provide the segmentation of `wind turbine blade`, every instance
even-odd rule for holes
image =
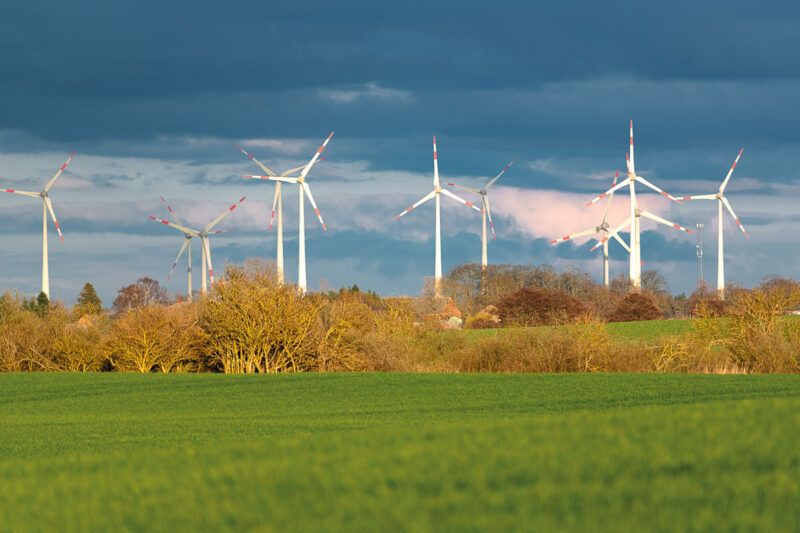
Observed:
[[[475,194],[480,194],[480,191],[474,189],[459,185],[453,183],[445,182],[447,185],[461,189]]]
[[[692,234],[694,232],[689,229],[664,219],[647,211],[640,211],[640,215],[660,223],[683,231]]]
[[[8,193],[19,194],[28,196],[33,197],[41,197],[41,193],[32,192],[8,189],[0,189],[1,190]]]
[[[627,219],[617,227],[609,231],[607,235],[602,239],[598,240],[595,244],[590,250],[590,252],[593,251],[608,240],[610,235],[612,236],[617,235],[620,230],[631,223],[631,219],[630,217]]]
[[[609,232],[610,236],[620,243],[627,252],[630,253],[630,248],[628,244],[615,232]]]
[[[729,180],[734,170],[743,151],[743,148],[741,148],[736,158],[725,179],[719,188],[719,192],[723,192],[726,187]]]
[[[596,197],[585,205],[586,207],[598,201],[608,195],[611,194],[617,190],[626,186],[630,183],[631,179],[627,178],[600,195]]]
[[[716,195],[711,194],[709,195],[702,195],[686,196],[680,198],[683,200],[697,200],[701,199],[712,200],[718,199]]]
[[[434,170],[434,174],[433,183],[435,188],[440,186],[439,176],[438,169],[438,159],[436,143],[435,134],[433,137],[433,148]]]
[[[301,173],[301,178],[305,178],[311,167],[315,163],[335,132],[331,132],[327,139],[324,142],[313,157],[305,167]]]
[[[614,193],[612,191],[609,195],[603,217],[601,221],[605,223],[609,212]],[[612,184],[612,189],[616,186],[618,178],[619,172],[617,170]]]
[[[629,173],[635,176],[634,153],[633,129],[633,122],[631,119],[630,124],[630,150],[629,148],[630,160]]]
[[[271,176],[249,175],[244,175],[244,177],[249,178],[259,179],[266,180],[278,181],[286,183],[297,183],[299,179],[295,177],[275,176]]]
[[[207,233],[210,234],[217,234],[235,231],[232,229],[224,229],[226,230],[220,230]]]
[[[273,172],[264,165],[249,153],[240,146],[237,145],[237,148],[241,151],[248,157],[252,160],[266,173],[271,176],[275,176],[275,173]]]
[[[171,222],[152,216],[148,216],[149,219],[153,220],[177,229],[185,233],[191,234],[197,236],[200,234],[197,231],[176,223]]]
[[[749,240],[749,236],[741,223],[736,215],[727,199],[723,196],[722,201],[734,219],[741,230]],[[722,221],[719,222],[722,223]]]
[[[448,190],[444,189],[445,190],[441,190],[441,193],[481,213],[485,212],[482,209],[476,206],[456,195]]]
[[[73,152],[66,161],[60,168],[44,189],[43,192],[48,192],[58,178],[70,162],[74,156],[76,152]]]
[[[489,203],[488,195],[484,195],[483,198],[484,202],[484,206],[490,226],[494,240],[496,240],[495,230],[494,230]]]
[[[187,246],[190,241],[190,239],[189,238],[185,238],[183,243],[178,254],[174,263],[173,264],[167,279],[167,281],[169,281],[174,271],[179,260]]]
[[[510,168],[518,158],[514,158],[503,170],[486,185],[485,189],[488,190],[502,175],[502,174]]]
[[[271,232],[274,220],[275,212],[276,205],[280,194],[280,190],[278,186],[279,185],[276,185],[271,214],[270,221],[269,231]]]
[[[410,207],[392,219],[396,220],[417,207],[423,203],[431,199],[435,196],[436,192],[432,191],[421,199],[415,203]]]
[[[224,218],[238,206],[242,202],[247,198],[243,196],[240,200],[231,206],[224,212],[215,219],[205,227],[204,231],[207,232]]]
[[[183,224],[176,215],[171,207],[167,202],[164,196],[162,195],[161,194],[161,199],[162,201],[165,205],[171,215],[178,224]]]
[[[555,244],[580,237],[597,233],[597,228],[593,228],[566,236],[550,241],[550,244]]]
[[[682,202],[653,184],[647,180],[637,175],[636,180],[640,182],[670,199],[682,205]]]
[[[289,177],[288,175],[301,170],[306,166],[305,164],[298,167],[288,170],[284,171],[281,175],[281,177]],[[324,157],[321,157],[316,161],[317,163],[322,161],[326,159],[327,157],[328,156]]]
[[[43,198],[57,230],[58,234],[63,244],[64,240],[59,224],[57,220],[49,197],[45,196]]]
[[[308,198],[324,230],[327,231],[327,228],[322,218],[315,202],[309,186],[306,182],[302,182],[302,186],[305,191]]]

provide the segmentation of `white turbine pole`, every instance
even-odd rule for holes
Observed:
[[[441,191],[438,168],[438,159],[435,135],[434,134],[433,140],[434,176],[433,181],[435,194],[435,265],[434,288],[436,298],[441,297],[442,272],[441,255],[441,234],[440,211],[440,195]]]
[[[43,223],[42,246],[42,275],[41,292],[43,292],[47,295],[48,299],[50,295],[49,286],[48,250],[47,225],[47,208],[45,199],[43,197]]]
[[[437,298],[441,297],[442,273],[441,246],[440,204],[440,195],[436,193],[435,200],[435,265],[434,288],[435,295]]]
[[[608,232],[604,231],[605,242],[603,244],[603,274],[604,286],[609,289],[609,264],[608,243],[607,238]]]
[[[639,243],[636,232],[636,225],[635,221],[637,220],[635,189],[633,180],[630,184],[630,206],[631,220],[630,247],[631,251],[629,259],[629,276],[631,285],[634,290],[639,290],[640,286],[640,278],[637,273],[638,259],[638,245]]]
[[[191,244],[191,239],[188,240],[187,249],[188,254],[187,261],[188,265],[187,268],[187,296],[188,300],[192,300],[192,267]]]
[[[724,274],[723,231],[722,206],[722,200],[718,198],[718,264],[717,287],[717,291],[720,299],[724,300],[725,296],[725,278]]]
[[[442,273],[441,246],[441,226],[440,203],[440,195],[443,194],[481,213],[485,213],[485,211],[470,203],[458,196],[448,190],[443,190],[440,185],[438,169],[438,159],[435,136],[433,136],[434,170],[433,183],[434,187],[432,191],[394,218],[396,220],[417,207],[431,199],[435,199],[435,259],[434,282],[434,292],[436,297],[441,297]],[[489,219],[491,225],[491,216]]]
[[[277,256],[276,260],[277,266],[277,277],[279,282],[283,284],[284,278],[284,264],[283,241],[282,212],[282,198],[281,183],[279,180],[276,184],[277,206]]]
[[[206,257],[205,242],[201,237],[201,247],[202,267],[202,271],[201,292],[203,295],[207,294],[207,270]]]
[[[724,195],[724,191],[739,160],[744,149],[740,149],[738,154],[719,189],[716,194],[711,194],[687,196],[682,197],[685,200],[711,200],[716,199],[718,203],[718,215],[717,219],[718,229],[718,263],[717,286],[717,292],[720,299],[725,299],[724,254],[723,231],[723,203],[732,217],[746,237],[749,238],[749,236]],[[698,244],[698,257],[702,256],[701,244]],[[698,230],[703,226],[698,221]]]
[[[307,291],[306,266],[305,240],[304,207],[304,189],[301,182],[299,185],[299,215],[298,268],[298,283],[301,293],[305,294]]]
[[[486,209],[484,204],[484,212],[482,216],[482,268],[486,269],[488,264],[487,247],[487,240]]]

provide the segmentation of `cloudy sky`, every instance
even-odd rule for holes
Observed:
[[[148,220],[147,215],[168,218],[159,196],[163,193],[186,223],[202,226],[245,194],[248,199],[218,227],[235,230],[211,239],[215,268],[250,257],[275,257],[275,234],[266,232],[274,185],[241,177],[260,170],[235,148],[239,143],[273,170],[303,165],[332,130],[336,133],[308,179],[329,231],[307,216],[308,277],[311,288],[355,284],[387,294],[416,294],[433,269],[432,203],[395,222],[392,218],[432,188],[431,136],[437,135],[442,179],[480,187],[515,157],[520,158],[490,192],[497,237],[489,246],[490,263],[573,265],[600,278],[601,260],[586,239],[551,247],[549,240],[598,224],[604,206],[582,207],[611,184],[615,170],[624,171],[629,121],[634,119],[637,172],[674,195],[715,193],[740,148],[745,150],[728,189],[730,201],[751,236],[747,240],[728,216],[724,221],[727,278],[751,285],[767,274],[797,276],[800,272],[800,177],[795,167],[800,156],[800,60],[800,5],[794,2],[488,2],[209,2],[3,0],[0,13],[0,187],[39,191],[73,150],[79,152],[50,193],[66,241],[62,245],[50,223],[51,293],[69,303],[89,280],[109,304],[118,288],[148,275],[164,283],[183,239],[179,232]],[[4,285],[32,295],[39,291],[41,260],[41,201],[5,193],[0,199],[0,269]],[[645,268],[662,271],[673,293],[692,290],[696,280],[695,236],[645,222],[641,245]],[[444,268],[480,259],[480,215],[443,198]],[[716,207],[709,201],[677,205],[655,194],[641,194],[645,208],[687,227],[703,220],[706,280],[716,282]],[[296,280],[297,192],[291,187],[284,196],[287,275]],[[611,246],[613,275],[628,269],[624,250]],[[172,291],[185,290],[185,257],[167,286]],[[626,219],[625,197],[616,197],[611,223]]]

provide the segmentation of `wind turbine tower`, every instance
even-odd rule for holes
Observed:
[[[608,232],[612,236],[630,223],[631,228],[630,239],[630,253],[629,276],[633,291],[639,291],[641,287],[641,270],[640,217],[644,217],[660,223],[691,234],[691,230],[657,216],[639,208],[635,190],[635,183],[638,182],[650,188],[673,201],[682,204],[682,202],[653,184],[644,178],[636,174],[634,160],[633,125],[631,120],[630,127],[630,149],[626,155],[628,174],[627,178],[607,191],[591,200],[586,206],[596,202],[615,191],[627,186],[630,193],[630,217],[618,227]],[[596,247],[604,243],[597,240]]]
[[[696,244],[698,261],[697,270],[697,287],[700,288],[703,283],[703,264],[702,257],[703,259],[702,236],[702,229],[704,226],[699,219],[696,225],[697,233],[697,246]]]
[[[332,131],[309,162],[301,167],[284,172],[283,175],[277,176],[247,153],[245,153],[269,175],[264,176],[258,175],[245,175],[244,177],[250,178],[272,180],[277,182],[276,192],[273,204],[273,217],[276,201],[280,210],[281,192],[279,187],[281,183],[290,183],[298,185],[299,201],[298,268],[298,287],[304,295],[307,291],[306,266],[305,237],[305,219],[304,212],[306,195],[314,211],[324,230],[328,231],[312,195],[311,190],[306,180],[309,171],[315,163],[322,159],[320,155],[334,134]],[[279,279],[283,280],[283,249],[281,221],[281,215],[279,210],[278,251],[278,261]],[[294,177],[289,175],[300,170],[299,176]]]
[[[435,262],[434,291],[437,298],[441,297],[442,273],[441,246],[440,196],[443,194],[479,212],[484,213],[483,210],[470,203],[446,189],[442,189],[440,184],[438,168],[438,159],[435,136],[433,136],[433,160],[434,164],[433,191],[428,194],[401,213],[393,218],[396,220],[425,202],[431,199],[435,199]]]
[[[447,183],[448,185],[459,188],[466,191],[481,195],[483,212],[482,221],[482,269],[486,269],[488,265],[487,242],[487,216],[493,237],[496,241],[496,236],[491,217],[491,213],[489,205],[488,190],[514,163],[518,159],[515,158],[496,176],[488,182],[486,186],[479,190],[462,186],[452,183]]]
[[[49,212],[62,242],[65,242],[54,212],[51,201],[48,194],[55,182],[75,155],[74,151],[40,193],[38,192],[23,191],[11,189],[0,189],[10,193],[41,198],[43,202],[42,212],[43,216],[42,223],[42,268],[41,291],[50,297],[49,282],[48,240],[47,231],[47,213]]]
[[[725,189],[742,154],[743,149],[740,149],[738,154],[720,187],[716,193],[703,195],[683,196],[683,200],[717,200],[718,251],[717,289],[720,300],[725,298],[724,250],[723,235],[723,204],[746,237],[749,238],[749,236],[733,210],[731,205],[724,193]]]

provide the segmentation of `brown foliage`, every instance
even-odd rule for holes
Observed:
[[[242,266],[230,265],[226,267],[225,279],[216,284],[214,292],[202,302],[202,326],[208,335],[208,356],[226,373],[267,373],[315,370],[319,367],[321,349],[326,339],[321,316],[324,298],[301,295],[294,287],[280,282],[270,267],[252,259]]]
[[[621,300],[614,311],[608,318],[608,322],[621,322],[659,319],[663,317],[663,313],[656,304],[654,298],[649,294],[645,292],[639,293],[632,293]]]
[[[496,305],[499,317],[503,326],[533,326],[563,324],[574,322],[577,318],[586,314],[588,310],[580,302],[563,291],[544,289],[522,288],[500,300]]]
[[[203,332],[198,325],[193,308],[176,311],[169,311],[162,307],[154,306],[132,308],[112,323],[103,343],[103,354],[117,370],[147,373],[156,370],[164,373],[197,368],[204,340]]]
[[[581,323],[576,325],[528,331],[516,331],[500,336],[488,337],[464,347],[453,354],[453,363],[457,370],[463,372],[587,372],[607,370],[610,340],[602,325],[585,320]]]

